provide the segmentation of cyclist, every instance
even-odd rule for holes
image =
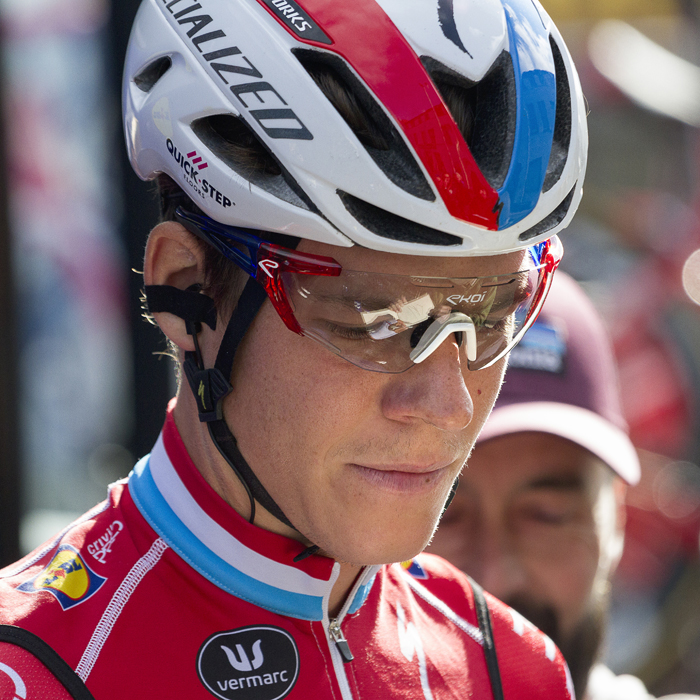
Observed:
[[[1,575],[0,677],[30,689],[49,682],[61,688],[41,697],[116,697],[327,698],[569,697],[568,670],[553,642],[437,557],[411,559],[428,543],[457,476],[497,395],[507,354],[537,315],[562,252],[556,233],[568,224],[580,199],[587,139],[580,86],[562,39],[542,8],[529,0],[477,0],[467,3],[359,0],[351,5],[325,0],[144,0],[135,21],[126,62],[124,90],[125,133],[132,164],[142,179],[157,179],[164,215],[147,243],[143,275],[149,311],[177,352],[182,383],[155,448],[102,504]]]

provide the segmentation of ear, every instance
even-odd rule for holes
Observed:
[[[196,238],[177,222],[165,222],[156,226],[150,233],[146,248],[144,263],[144,285],[168,285],[184,290],[194,284],[204,284],[204,250]],[[186,332],[185,321],[173,314],[165,312],[153,313],[155,321],[166,336],[181,349],[187,351],[194,350],[193,338]]]
[[[616,477],[613,484],[616,508],[616,530],[623,536],[625,531],[627,511],[626,510],[626,501],[628,486],[623,480],[622,478]]]
[[[614,551],[612,557],[611,577],[613,574],[622,555],[624,544],[624,539],[627,513],[626,510],[626,498],[628,486],[621,478],[616,476],[613,480],[613,491],[615,502],[616,520],[615,524]]]

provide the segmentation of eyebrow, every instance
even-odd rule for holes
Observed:
[[[483,284],[482,283],[481,288],[486,289],[496,287],[504,287],[509,285],[517,281],[517,277],[513,277],[513,278],[506,282],[500,282],[493,284]]]
[[[538,477],[527,483],[527,489],[539,489],[543,490],[548,489],[562,491],[580,491],[585,488],[583,478],[578,475],[546,475]]]
[[[355,296],[348,294],[339,295],[331,294],[319,294],[313,293],[312,296],[315,300],[343,307],[350,308],[357,311],[356,303],[361,300],[357,298],[359,295]],[[389,305],[397,299],[386,297],[369,297],[371,298],[361,299],[362,305],[366,310],[377,311],[388,309]]]

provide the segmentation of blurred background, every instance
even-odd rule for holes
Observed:
[[[171,366],[158,332],[141,319],[139,270],[146,236],[157,215],[153,192],[135,178],[124,157],[120,121],[120,72],[129,28],[139,2],[129,0],[0,0],[0,161],[6,163],[0,172],[0,567],[27,552],[104,497],[107,484],[127,474],[137,458],[148,452],[160,429],[167,400],[174,390]],[[643,463],[643,481],[631,492],[626,548],[616,581],[607,661],[614,671],[638,674],[655,694],[700,690],[700,312],[698,288],[683,284],[683,271],[689,258],[700,280],[700,263],[691,254],[700,248],[700,0],[543,0],[574,53],[589,106],[590,153],[588,177],[580,213],[564,236],[564,268],[584,285],[606,318],[619,359],[625,412]]]

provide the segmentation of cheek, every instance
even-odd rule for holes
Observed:
[[[471,522],[470,513],[449,514],[449,510],[440,522],[431,542],[429,552],[445,558],[458,568],[464,571],[476,571],[475,565],[477,562],[474,551],[474,542],[477,533]]]
[[[270,304],[266,303],[242,344],[236,358],[232,380],[234,391],[227,404],[227,418],[242,448],[247,447],[247,454],[257,454],[262,469],[269,460],[289,462],[295,454],[303,452],[305,461],[310,463],[339,439],[349,421],[358,417],[370,402],[368,387],[364,386],[363,377],[353,367],[312,340],[294,334],[285,327]]]
[[[571,631],[588,609],[599,561],[599,548],[597,539],[593,533],[581,533],[570,539],[569,543],[560,545],[557,552],[542,553],[538,556],[531,556],[528,566],[531,573],[531,579],[539,589],[532,592],[553,603],[559,612],[564,634]]]
[[[474,420],[478,425],[480,430],[490,413],[497,398],[501,385],[507,364],[506,357],[491,367],[476,371],[465,370],[464,377],[474,403]]]

